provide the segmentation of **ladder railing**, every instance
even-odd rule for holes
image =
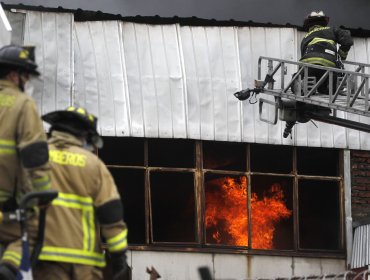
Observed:
[[[348,65],[352,65],[356,67],[355,71],[315,65],[287,60],[260,56],[258,63],[258,80],[262,80],[262,67],[264,62],[267,62],[267,74],[265,78],[266,87],[262,91],[278,98],[283,98],[312,104],[328,108],[357,114],[370,117],[369,90],[370,74],[365,73],[366,68],[370,68],[370,64],[359,63],[355,62],[344,62]],[[308,68],[324,69],[324,75],[317,81],[308,76]],[[325,82],[325,79],[329,79],[328,94],[324,95],[317,92],[318,87]],[[287,66],[295,66],[297,70],[293,77],[287,77]],[[279,88],[275,88],[275,82],[274,77],[280,70],[280,84]],[[294,92],[290,89],[294,83],[298,83],[299,87],[298,92]]]

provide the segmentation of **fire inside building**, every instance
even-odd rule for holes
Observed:
[[[264,56],[296,62],[300,59],[299,45],[305,34],[301,27],[303,17],[314,7],[297,6],[297,13],[290,15],[279,5],[273,13],[262,8],[266,1],[253,5],[246,16],[231,15],[227,8],[224,16],[213,11],[207,18],[200,9],[171,5],[160,11],[148,9],[127,3],[127,9],[110,1],[103,4],[65,1],[5,0],[2,4],[10,29],[1,24],[0,45],[13,44],[36,46],[36,59],[43,78],[34,81],[35,89],[33,96],[42,114],[72,105],[85,107],[99,119],[98,126],[104,141],[104,147],[96,152],[111,172],[122,198],[125,220],[128,226],[128,261],[131,279],[201,279],[198,269],[206,266],[213,280],[244,279],[310,278],[366,279],[369,264],[370,193],[370,140],[368,132],[313,120],[295,125],[291,137],[283,138],[284,122],[280,121],[273,125],[260,121],[257,101],[261,98],[274,99],[261,93],[249,102],[240,102],[233,93],[249,87],[262,71],[262,77],[269,72],[268,67],[259,70],[258,59]],[[368,101],[370,60],[369,49],[370,26],[359,17],[350,21],[343,18],[337,8],[331,10],[319,1],[311,3],[333,15],[333,23],[351,31],[354,42],[346,60],[363,63],[363,92],[357,93]],[[298,69],[287,63],[283,71],[276,71],[275,88],[283,87],[283,77],[290,79]],[[370,124],[368,116],[338,110],[335,116],[361,124]],[[104,279],[111,279],[109,260]],[[355,66],[346,65],[346,70],[355,72]],[[268,110],[268,116],[275,116],[274,110]],[[215,1],[218,8],[224,1]]]

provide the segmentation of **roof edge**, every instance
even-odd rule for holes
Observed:
[[[74,10],[61,7],[54,8],[41,6],[34,6],[19,4],[13,5],[2,3],[3,8],[7,10],[17,9],[21,10],[25,10],[45,12],[68,13],[73,13],[75,22],[94,21],[99,21],[118,20],[137,23],[150,24],[156,25],[157,24],[163,25],[170,24],[177,24],[185,26],[223,26],[228,27],[232,26],[239,27],[260,27],[283,28],[295,28],[300,31],[304,31],[302,26],[300,26],[288,23],[284,25],[280,24],[276,24],[269,22],[265,23],[252,21],[251,20],[247,21],[225,20],[207,19],[195,17],[180,17],[176,16],[170,17],[160,17],[159,15],[151,16],[139,16],[141,15],[127,17],[119,14],[114,14],[104,13],[100,11],[89,11],[80,9]],[[339,27],[350,31],[352,36],[357,37],[370,37],[370,30],[359,28],[356,29],[352,28],[348,28],[344,26]]]

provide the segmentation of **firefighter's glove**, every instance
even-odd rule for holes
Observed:
[[[113,280],[123,280],[128,279],[129,272],[129,268],[126,259],[127,259],[126,254],[125,252],[119,252],[117,253],[112,253],[110,254],[112,267]]]

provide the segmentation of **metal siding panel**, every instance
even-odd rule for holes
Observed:
[[[370,264],[370,225],[364,225],[357,227],[354,231],[353,247],[352,251],[351,266],[352,269],[356,268],[360,268],[366,266]]]
[[[284,46],[282,46],[281,29],[279,28],[265,28],[265,34],[266,38],[269,38],[269,42],[266,42],[266,52],[267,56],[271,57],[282,58],[281,52]],[[285,121],[284,123],[279,121],[276,125],[268,125],[267,130],[267,136],[268,140],[267,140],[269,144],[281,144],[283,141],[282,133],[285,126]],[[275,82],[273,87],[281,87],[281,73],[279,70],[274,76]],[[269,106],[268,115],[270,120],[274,116],[275,112],[274,108],[271,106]],[[274,98],[268,98],[269,100],[274,101]],[[288,138],[288,143],[292,141]]]
[[[257,62],[259,57],[263,55],[268,55],[268,45],[272,44],[273,40],[270,37],[267,44],[266,32],[266,28],[251,28],[251,49],[253,61],[254,66],[252,71],[253,75],[253,80],[257,78]],[[255,142],[267,144],[268,142],[268,128],[269,124],[266,123],[259,120],[258,106],[254,105],[254,116],[252,116],[255,123]],[[263,67],[261,79],[263,79],[267,73],[267,66]]]
[[[41,24],[43,40],[43,54],[44,60],[43,71],[44,69],[43,75],[44,87],[41,104],[42,104],[41,112],[44,113],[55,110],[56,108],[56,99],[57,93],[56,89],[57,77],[57,69],[55,66],[58,64],[56,52],[57,48],[57,37],[56,14],[52,13],[41,13]],[[29,44],[33,42],[25,42],[25,44]]]
[[[99,102],[100,102],[98,93],[99,91],[99,80],[97,74],[95,55],[94,45],[91,37],[90,28],[89,24],[81,22],[75,22],[75,31],[77,44],[79,48],[78,52],[75,53],[82,55],[80,57],[76,57],[76,59],[81,59],[82,71],[81,75],[83,75],[82,79],[76,79],[76,83],[79,83],[83,79],[84,84],[76,84],[76,88],[74,95],[73,105],[86,107],[91,113],[99,117],[100,117]],[[102,122],[98,121],[98,127],[101,132],[101,123]],[[76,65],[80,65],[77,62]]]
[[[280,57],[283,59],[297,61],[297,54],[296,50],[297,44],[296,37],[297,39],[297,31],[292,28],[279,28],[280,34],[279,33],[280,40]],[[285,126],[284,122],[279,121],[277,125],[280,128],[277,130],[279,134],[275,137],[282,140],[278,141],[282,144],[291,145],[296,141],[296,134],[293,134],[295,138],[291,137],[284,138],[282,137]],[[285,79],[291,78],[293,74],[297,71],[297,68],[292,65],[286,65],[286,72]],[[279,80],[279,84],[281,84],[280,82]]]
[[[178,138],[187,138],[187,124],[186,120],[187,116],[186,107],[185,88],[185,74],[182,56],[181,44],[179,40],[180,30],[179,25],[163,25],[163,32],[168,68],[168,75],[171,96],[172,110],[172,124],[173,137]]]
[[[335,130],[335,126],[328,124],[324,123],[320,123],[320,137],[321,147],[323,147],[332,148],[333,146],[334,141],[333,138],[333,131]]]
[[[345,243],[347,253],[347,257],[346,261],[347,267],[351,262],[352,249],[353,235],[352,215],[351,192],[351,155],[349,150],[343,150],[343,177],[344,199],[344,205],[345,227]]]
[[[166,48],[164,38],[164,33],[163,26],[153,25],[154,26],[148,25],[148,31],[152,54],[153,81],[155,86],[155,94],[158,118],[158,132],[160,138],[173,138],[173,133],[172,129],[173,125],[172,113],[173,115],[172,100],[168,65],[171,63],[166,54]]]
[[[211,71],[210,67],[209,58],[208,40],[207,39],[206,28],[202,27],[190,27],[190,46],[186,44],[185,47],[190,47],[189,51],[184,54],[184,60],[191,59],[192,56],[194,60],[194,67],[193,71],[188,71],[185,67],[187,79],[196,81],[196,83],[192,83],[187,86],[189,98],[190,99],[195,97],[194,101],[191,100],[188,104],[189,114],[189,119],[191,108],[198,100],[199,108],[200,139],[207,140],[214,140],[214,119],[213,106],[212,83]],[[186,57],[185,55],[190,55],[190,57]],[[191,76],[195,74],[197,76]],[[183,44],[184,40],[182,40]]]
[[[72,35],[73,23],[73,19],[72,15],[65,13],[63,14],[61,13],[56,15],[57,37],[56,36],[57,43],[57,64],[55,65],[57,70],[56,96],[56,100],[55,109],[57,110],[65,108],[71,104],[72,94],[72,86],[74,82],[73,75],[73,39]]]
[[[221,28],[222,42],[222,53],[224,64],[224,78],[226,83],[227,113],[227,137],[228,141],[237,142],[241,142],[241,109],[240,102],[232,95],[241,88],[241,80],[239,60],[240,60],[239,55],[237,32],[237,28],[228,28]]]
[[[188,138],[200,139],[200,101],[198,81],[196,64],[196,60],[194,54],[194,48],[192,35],[192,31],[191,27],[185,26],[180,28],[181,48],[183,52],[184,67],[185,71],[186,91],[187,109],[188,114],[187,118],[188,124]]]
[[[345,127],[335,126],[333,126],[333,147],[340,148],[347,148],[347,140],[346,133],[347,135],[346,129]],[[345,118],[346,114],[345,113],[341,111],[337,111],[337,116],[343,118]]]
[[[150,38],[150,29],[149,25],[143,24],[135,24],[134,26],[136,38],[136,46],[138,57],[138,62],[140,70],[141,78],[141,91],[143,103],[144,129],[145,137],[159,137],[158,129],[159,127],[159,122],[158,101],[157,97],[158,89],[156,83],[155,85],[153,62],[154,49],[156,46],[151,45]],[[130,92],[130,96],[138,93]]]
[[[31,12],[31,11],[26,13],[26,15],[24,42],[30,43],[33,42],[36,48],[35,51],[35,58],[38,65],[38,69],[42,75],[42,79],[43,80],[39,79],[34,82],[34,89],[33,98],[37,105],[40,112],[42,112],[42,98],[45,90],[44,86],[45,82],[44,77],[45,73],[44,64],[44,57],[43,53],[44,41],[42,29],[42,21],[40,12]],[[52,110],[50,107],[50,111]]]
[[[123,135],[128,136],[130,133],[130,116],[129,99],[127,85],[127,78],[125,66],[125,60],[123,48],[122,29],[122,22],[111,22],[106,24],[111,26],[115,31],[114,35],[112,39],[107,35],[107,41],[108,55],[111,67],[112,77],[112,85],[114,106],[115,128],[117,136]],[[119,51],[117,54],[117,49]]]
[[[144,120],[143,103],[143,99],[141,87],[142,86],[141,79],[141,73],[140,66],[138,62],[139,56],[137,49],[137,44],[135,28],[135,24],[131,23],[123,23],[122,28],[123,40],[124,54],[126,66],[127,80],[128,91],[129,95],[130,109],[131,131],[130,136],[139,137],[144,137]]]
[[[348,146],[350,149],[360,149],[360,142],[359,131],[352,129],[346,129],[347,134],[347,138]],[[353,114],[349,113],[346,113],[346,119],[359,122],[359,118],[360,119],[358,115]]]
[[[212,96],[212,103],[210,104],[213,108],[214,128],[214,139],[220,141],[226,141],[228,136],[227,133],[228,120],[227,117],[228,113],[225,77],[222,44],[221,28],[213,27],[206,29],[206,34],[208,49],[209,61],[210,77],[210,81],[211,87],[210,92],[206,93]]]
[[[24,14],[26,13],[5,11],[5,15],[6,14],[12,28],[11,37],[11,43],[14,44],[19,45],[23,45],[25,28],[25,22],[26,14]]]
[[[113,38],[113,34],[118,34],[117,25],[115,21],[115,29],[105,23],[107,22],[101,22],[97,21],[88,23],[90,34],[93,46],[93,54],[95,61],[96,77],[98,81],[98,98],[99,104],[98,108],[99,112],[98,114],[102,135],[112,136],[116,134],[115,127],[115,108],[113,99],[114,95],[112,86],[112,56],[115,56],[115,61],[119,63],[121,62],[119,49],[108,49],[107,37]],[[119,72],[114,74],[120,74]]]
[[[0,46],[7,45],[11,43],[12,37],[12,31],[14,27],[13,25],[12,27],[12,23],[9,18],[9,13],[6,11],[4,11],[0,2],[0,11],[2,15],[3,17],[4,15],[4,21],[2,17],[0,19]]]
[[[73,22],[72,14],[45,13],[37,12],[27,12],[26,25],[25,44],[36,45],[36,59],[43,78],[34,80],[35,88],[35,92],[33,96],[37,103],[41,112],[46,113],[54,110],[66,108],[71,102],[71,86],[73,83],[72,71],[73,67],[72,62],[72,34],[71,30]]]
[[[78,102],[83,106],[85,106],[85,97],[84,93],[85,85],[85,79],[84,77],[85,73],[83,54],[84,53],[80,46],[79,37],[77,33],[78,25],[77,27],[75,23],[73,34],[74,38],[73,43],[74,41],[74,83],[73,88],[72,103]]]
[[[251,28],[247,27],[238,28],[238,45],[240,61],[241,83],[242,88],[249,88],[253,87],[253,79],[255,79],[257,73],[255,69],[256,63],[255,58],[252,53]],[[242,125],[242,142],[255,142],[255,130],[254,111],[255,105],[249,104],[249,102],[240,102],[242,109],[241,113]]]

